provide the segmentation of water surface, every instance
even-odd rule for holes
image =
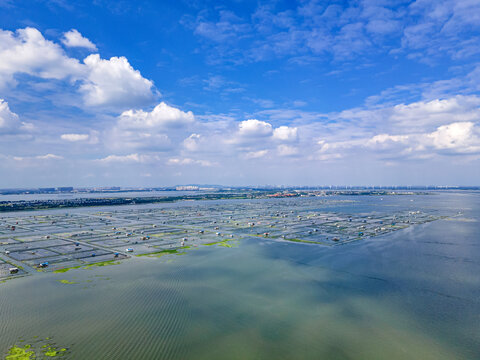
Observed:
[[[55,343],[69,348],[71,358],[80,359],[474,359],[480,358],[480,222],[480,195],[474,191],[423,196],[351,197],[354,202],[329,205],[327,211],[363,212],[419,209],[434,210],[441,214],[462,215],[415,226],[385,235],[334,247],[278,242],[257,237],[243,239],[237,247],[201,246],[181,255],[133,258],[118,265],[57,273],[44,273],[0,283],[0,351],[4,353],[21,338],[51,337]],[[75,284],[63,284],[58,280],[67,280]],[[319,212],[327,206],[319,202]],[[176,206],[171,204],[159,204],[154,206]]]

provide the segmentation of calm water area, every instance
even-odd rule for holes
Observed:
[[[64,273],[40,273],[0,283],[0,354],[6,354],[9,348],[20,341],[48,337],[58,346],[68,348],[67,358],[80,359],[389,359],[480,359],[480,192],[438,192],[431,195],[399,196],[341,196],[336,199],[353,201],[328,206],[320,202],[317,211],[359,213],[416,210],[433,211],[446,218],[339,246],[327,246],[282,242],[256,237],[241,239],[236,247],[199,246],[181,256],[173,254],[160,257],[133,257],[117,265],[71,270]],[[157,208],[176,204],[153,204]],[[73,282],[67,285],[58,280]],[[222,201],[211,201],[212,206]]]

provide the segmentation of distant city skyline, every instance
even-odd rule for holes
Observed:
[[[480,186],[480,2],[449,0],[323,2],[308,0],[295,2],[231,1],[219,5],[209,1],[85,1],[80,3],[61,0],[31,2],[0,0],[0,188],[129,186],[134,187],[154,187],[193,184],[221,184],[227,186],[242,186],[258,184],[316,186],[328,184],[367,186],[421,185]]]

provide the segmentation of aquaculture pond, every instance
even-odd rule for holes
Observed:
[[[0,288],[0,353],[4,359],[36,359],[60,357],[64,359],[444,359],[480,359],[480,192],[435,192],[429,195],[353,196],[283,199],[210,201],[67,211],[50,211],[5,215],[0,221],[7,225],[0,230],[0,265],[5,269],[19,265],[19,272],[11,276],[4,270]],[[36,268],[37,259],[52,259],[46,268]],[[91,259],[90,251],[96,251],[98,259]],[[11,221],[19,232],[12,235]]]

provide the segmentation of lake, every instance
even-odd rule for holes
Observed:
[[[30,344],[41,355],[43,345],[66,349],[63,358],[84,359],[438,359],[480,359],[480,192],[438,192],[428,195],[329,197],[331,204],[318,197],[318,211],[354,214],[418,210],[442,215],[442,219],[336,246],[295,243],[247,235],[231,246],[199,246],[183,253],[152,257],[133,257],[115,265],[72,270],[62,273],[40,273],[0,283],[0,352],[5,355],[12,346]],[[316,200],[299,198],[284,200],[251,200],[257,203],[273,204],[284,201],[311,202]],[[199,202],[213,207],[225,204],[245,204],[246,200]],[[182,206],[178,203],[148,205],[153,208]]]

